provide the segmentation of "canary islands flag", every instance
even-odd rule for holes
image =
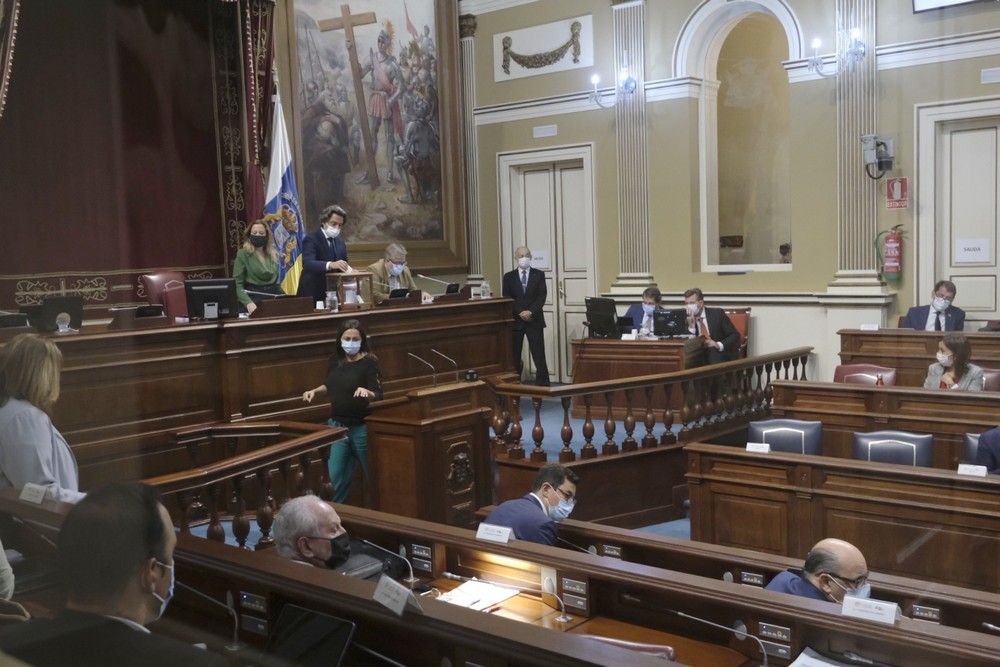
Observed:
[[[305,234],[301,215],[290,146],[279,97],[275,95],[273,118],[271,160],[265,197],[264,218],[270,225],[278,252],[279,273],[278,282],[286,294],[296,294],[302,269],[302,246]]]

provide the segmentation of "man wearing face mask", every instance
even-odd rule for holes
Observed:
[[[868,598],[871,593],[870,585],[867,581],[869,575],[866,561],[862,553],[853,545],[845,541],[833,538],[827,538],[817,543],[808,553],[802,570],[787,570],[780,573],[771,580],[765,589],[814,599],[842,603],[845,596]]]
[[[965,312],[961,309],[951,305],[957,293],[957,289],[953,282],[946,280],[941,280],[935,284],[930,305],[911,307],[899,327],[927,331],[962,331],[964,327]]]
[[[522,246],[515,249],[514,258],[518,267],[503,275],[502,286],[502,296],[513,299],[512,312],[514,322],[513,331],[513,356],[519,375],[522,370],[522,351],[524,336],[528,339],[529,349],[535,368],[535,384],[541,386],[549,386],[550,380],[545,356],[544,337],[545,322],[542,310],[547,298],[547,292],[545,272],[530,267],[532,255],[528,247]]]
[[[177,540],[171,520],[155,488],[136,482],[111,484],[92,491],[68,513],[59,533],[56,565],[66,593],[66,608],[55,619],[38,619],[7,628],[0,636],[0,650],[37,667],[70,665],[79,666],[133,665],[156,666],[223,666],[228,663],[220,656],[151,632],[145,627],[162,616],[174,592],[174,548]]]
[[[302,246],[303,268],[297,291],[297,296],[309,296],[315,301],[325,300],[326,290],[326,272],[350,272],[346,243],[341,236],[342,228],[347,222],[347,212],[338,205],[332,205],[325,208],[320,214],[320,229],[305,236]]]
[[[550,463],[541,467],[534,481],[531,492],[520,498],[509,500],[499,505],[486,519],[484,523],[511,528],[515,538],[541,544],[555,545],[557,536],[557,523],[567,518],[575,507],[578,476],[573,470],[556,463]]]
[[[652,334],[654,327],[653,320],[653,316],[656,311],[661,310],[662,295],[659,289],[655,287],[647,287],[642,294],[642,303],[631,305],[627,311],[625,316],[632,319],[634,328],[638,331],[640,335],[647,336]]]
[[[739,348],[739,334],[729,318],[721,308],[705,308],[702,290],[698,288],[692,288],[684,292],[685,311],[689,332],[693,335],[701,337],[706,351],[706,361],[710,364],[735,359]]]
[[[335,509],[328,503],[313,495],[306,495],[287,500],[274,518],[273,531],[277,551],[280,556],[317,567],[330,569],[349,576],[360,576],[364,578],[376,578],[384,572],[394,579],[402,576],[409,568],[401,558],[394,558],[348,536]]]
[[[366,270],[373,274],[373,283],[372,287],[374,302],[378,304],[387,300],[392,290],[400,289],[415,290],[417,286],[407,265],[407,252],[405,247],[397,243],[391,243],[386,247],[384,258],[368,266]]]

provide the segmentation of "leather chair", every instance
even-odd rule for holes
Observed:
[[[866,433],[855,432],[853,443],[853,459],[884,463],[894,463],[914,466],[931,467],[933,460],[933,434],[919,434],[902,431],[879,431]]]
[[[188,305],[186,299],[186,290],[183,282],[179,284],[172,283],[164,288],[161,295],[166,316],[173,322],[176,317],[188,317]]]
[[[163,271],[158,273],[144,274],[140,277],[145,289],[147,296],[147,302],[151,305],[165,305],[162,296],[163,291],[166,286],[175,284],[179,284],[183,287],[186,277],[183,272],[175,271]]]
[[[983,368],[984,377],[983,386],[983,391],[1000,391],[1000,369],[995,369]]]
[[[747,442],[763,442],[769,444],[772,450],[781,452],[818,455],[822,455],[822,421],[808,421],[789,419],[774,419],[769,420],[749,422]]]
[[[740,336],[739,350],[737,358],[746,358],[747,356],[749,345],[750,322],[751,308],[747,307],[743,308],[725,309],[724,312],[729,318]]]
[[[972,464],[976,463],[980,434],[966,433],[964,439],[963,463]]]
[[[883,386],[895,386],[897,369],[870,364],[848,364],[846,365],[838,365],[835,370],[833,382],[840,383],[866,385],[876,385],[878,376],[882,376]]]

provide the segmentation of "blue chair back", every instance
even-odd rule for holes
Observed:
[[[879,431],[877,432],[863,433],[855,432],[853,443],[853,458],[883,463],[894,463],[914,466],[931,467],[933,463],[933,434],[918,434],[901,431]]]
[[[748,442],[760,442],[769,444],[772,450],[781,452],[818,455],[822,455],[822,421],[808,421],[789,419],[773,419],[769,420],[750,422],[748,430]]]

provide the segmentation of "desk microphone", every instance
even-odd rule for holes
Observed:
[[[419,581],[414,575],[414,572],[410,560],[403,555],[384,548],[365,539],[361,541],[367,545],[379,550],[392,556],[402,559],[407,565],[409,569],[409,578],[403,579],[404,582],[410,584],[411,586]]]
[[[586,553],[593,555],[597,555],[598,553],[596,546],[592,545],[587,548],[584,548],[574,543],[557,536],[557,540],[566,544],[575,549],[581,552]]]
[[[453,359],[431,347],[430,351],[435,354],[451,363],[454,367],[455,371],[455,381],[458,382],[459,380],[459,370],[457,362]]]
[[[1000,633],[1000,626],[984,621],[982,624],[983,628],[991,631]]]
[[[225,650],[233,652],[240,650],[242,646],[239,640],[239,618],[235,608],[233,596],[231,590],[226,590],[226,602],[225,604],[178,580],[175,580],[175,584],[179,587],[188,591],[215,606],[226,609],[233,619],[233,634],[232,643],[225,646]]]
[[[418,273],[414,274],[421,278],[430,281],[445,285],[449,285],[453,283],[451,283],[438,279],[427,276],[423,274]]]
[[[747,632],[745,625],[739,622],[736,628],[721,624],[691,615],[677,610],[662,608],[663,611],[719,629],[727,631],[735,635],[737,639],[751,638],[757,643],[761,651],[762,655],[761,667],[768,667],[768,656],[763,643],[759,638],[754,635]]]
[[[417,360],[432,369],[432,378],[433,386],[436,386],[436,369],[431,363],[420,357],[407,351],[407,355]]]

